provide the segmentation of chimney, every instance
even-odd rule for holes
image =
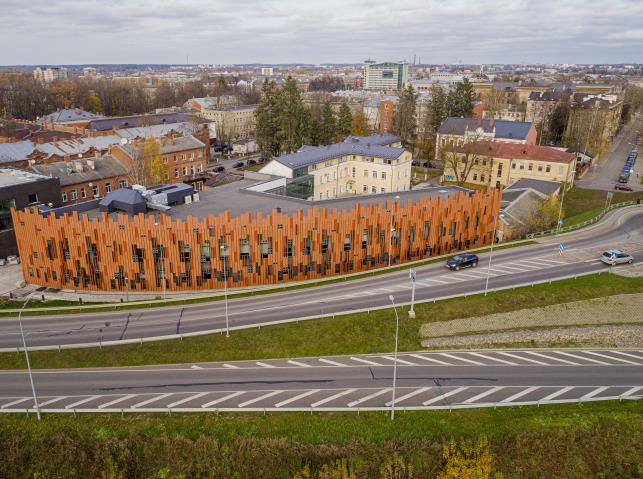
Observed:
[[[44,140],[42,136],[38,136],[36,139],[36,143],[39,144],[43,144],[44,142]]]
[[[88,169],[93,170],[95,170],[95,159],[91,158],[92,159],[87,159],[86,162]]]
[[[59,141],[59,137],[55,135],[52,137],[52,141],[55,142]]]
[[[167,136],[167,142],[169,145],[173,145],[174,143],[174,139],[173,132],[169,132]]]
[[[73,166],[76,172],[78,173],[82,173],[84,169],[82,162],[78,161],[73,162]]]

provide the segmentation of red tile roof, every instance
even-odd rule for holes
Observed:
[[[575,155],[552,147],[502,142],[496,142],[480,141],[475,143],[471,143],[460,147],[458,151],[463,152],[469,151],[481,155],[489,157],[520,160],[537,161],[559,163],[569,163],[575,160]]]

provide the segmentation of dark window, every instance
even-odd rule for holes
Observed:
[[[30,204],[37,203],[38,201],[38,197],[36,193],[32,193],[28,195],[28,203]]]

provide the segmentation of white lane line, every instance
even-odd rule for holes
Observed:
[[[405,400],[420,394],[427,391],[431,389],[430,387],[423,387],[409,393],[396,398],[396,405],[401,402]],[[392,401],[386,402],[386,406],[390,406],[392,405]]]
[[[575,388],[570,386],[571,387],[564,387],[556,391],[541,399],[539,400],[542,401],[546,401],[551,400],[566,393],[566,392],[570,391]]]
[[[101,409],[106,408],[110,406],[130,399],[136,397],[136,394],[130,394],[124,396],[108,402],[100,405],[99,404],[98,409]]]
[[[336,394],[316,402],[311,404],[311,407],[314,408],[338,398],[349,394],[356,391],[356,389],[348,389]]]
[[[412,286],[404,285],[397,285],[396,284],[395,289],[402,289],[407,290],[412,289]]]
[[[447,285],[448,284],[451,282],[462,282],[466,281],[466,279],[452,276],[453,275],[448,275],[450,276],[439,276],[442,278],[446,280],[453,280],[451,281],[446,281]],[[455,274],[457,273],[452,273]]]
[[[442,365],[451,366],[454,364],[435,359],[429,356],[425,356],[417,354],[407,354],[410,356],[416,358],[421,359],[439,364]]]
[[[191,369],[196,370],[200,370],[204,368],[202,367],[197,365],[193,365],[192,364]]]
[[[518,271],[502,266],[492,266],[490,271],[496,271],[505,274],[513,274],[517,272],[523,272],[528,270],[522,270]]]
[[[269,364],[261,362],[255,362],[256,365],[267,368],[275,368],[276,366]]]
[[[530,263],[525,264],[523,264],[527,262],[519,261],[515,261],[517,262],[511,263],[516,265],[521,268],[526,268],[531,271],[535,271],[538,270],[543,269],[543,265],[539,265],[529,264]]]
[[[207,408],[217,404],[241,395],[245,393],[247,391],[239,391],[227,395],[217,399],[201,405],[202,408]]]
[[[404,360],[398,357],[397,360],[398,363],[414,366],[417,366],[417,364]],[[379,356],[379,357],[390,360],[395,362],[395,357],[391,356],[387,356],[383,355],[384,356]]]
[[[432,286],[425,283],[427,282],[433,282],[441,284],[448,284],[448,282],[436,279],[428,278],[426,279],[421,280],[423,281],[418,281],[417,284],[420,284],[424,286]]]
[[[286,361],[290,364],[300,367],[311,367],[310,365],[300,362],[292,360],[291,360]]]
[[[383,288],[379,288],[378,291],[387,292],[394,292],[394,290],[393,289]]]
[[[354,357],[350,357],[350,359],[355,361],[360,362],[371,365],[380,366],[382,366],[382,364],[376,363],[376,362],[360,358]]]
[[[566,364],[575,365],[577,366],[581,364],[577,363],[563,359],[555,357],[548,356],[537,352],[531,351],[524,351],[524,353],[537,356],[540,357],[551,360],[559,361]]]
[[[376,392],[366,396],[360,399],[348,403],[348,407],[353,407],[361,403],[369,400],[376,397],[392,391],[392,388],[389,387]]]
[[[91,396],[86,398],[65,406],[66,409],[71,409],[77,406],[91,401],[96,399],[100,397],[101,396]]]
[[[181,404],[186,403],[194,399],[197,399],[206,395],[210,393],[208,392],[201,392],[203,393],[198,393],[185,398],[167,405],[167,408],[170,409]]]
[[[610,388],[610,386],[605,386],[594,389],[593,391],[592,391],[582,396],[581,399],[586,399],[591,398]]]
[[[529,271],[526,266],[520,267],[507,265],[505,264],[501,264],[494,266],[491,268],[496,268],[512,270],[519,272],[522,272]]]
[[[611,350],[608,352],[634,358],[639,360],[643,360],[643,357],[637,356],[623,351],[615,350]]]
[[[432,404],[441,400],[459,393],[469,389],[469,387],[460,387],[458,388],[450,391],[446,393],[439,396],[433,398],[427,401],[423,402],[423,405],[428,405]]]
[[[133,409],[144,406],[153,402],[163,399],[172,395],[172,393],[166,393],[159,395],[146,400],[136,404],[130,407]]]
[[[503,387],[494,387],[490,389],[477,395],[470,398],[464,401],[463,400],[463,404],[468,404],[473,403],[483,398],[501,390],[505,388]]]
[[[239,366],[229,364],[225,363],[223,365],[224,368],[239,369]]]
[[[57,401],[59,400],[68,398],[68,396],[59,396],[61,397],[57,397],[44,402],[39,403],[39,407],[42,407]]]
[[[499,354],[516,359],[522,360],[536,364],[541,365],[550,365],[547,363],[543,362],[514,354],[506,352],[497,351],[496,353]]]
[[[481,366],[485,365],[486,364],[480,362],[461,357],[447,353],[438,353],[442,356],[445,356],[450,358],[453,359],[464,361],[468,363]]]
[[[621,396],[625,396],[625,397],[629,396],[633,396],[636,392],[642,389],[643,389],[643,386],[636,386],[638,387],[634,387],[624,392]]]
[[[592,351],[583,350],[582,352],[586,354],[589,354],[604,358],[622,362],[627,364],[636,365],[643,365],[643,363],[639,363],[632,361],[616,357],[611,356],[604,354]]]
[[[481,279],[481,276],[478,276],[470,274],[463,273],[459,272],[461,273],[455,273],[449,277],[464,277],[464,280],[471,279]]]
[[[523,390],[499,402],[505,403],[512,402],[540,388],[536,386],[532,387],[530,387]]]
[[[495,361],[509,365],[516,366],[519,364],[512,362],[503,359],[492,357],[494,356],[488,356],[481,353],[475,352],[468,352],[468,354],[490,360]]]
[[[332,360],[330,360],[323,358],[318,358],[318,361],[335,366],[344,367],[346,367],[346,365]]]
[[[314,394],[319,392],[320,390],[319,389],[315,389],[303,393],[285,400],[275,404],[275,407],[279,408],[285,405],[306,397]]]
[[[31,397],[25,397],[2,405],[0,408],[7,408],[16,404],[26,401],[30,399],[34,399]]]
[[[537,260],[525,259],[524,260],[520,260],[516,262],[519,263],[523,263],[532,264],[541,268],[544,267],[551,267],[555,265],[548,263],[541,260]],[[555,262],[558,263],[563,264],[565,263],[559,262]]]
[[[273,391],[265,394],[256,398],[251,399],[242,403],[238,404],[238,407],[242,408],[254,403],[258,402],[262,400],[279,394],[284,392],[286,391],[280,390],[276,391]]]
[[[590,358],[588,358],[570,353],[562,351],[554,351],[555,353],[564,355],[566,356],[584,360],[594,363],[602,365],[609,365],[609,363],[608,363]]]

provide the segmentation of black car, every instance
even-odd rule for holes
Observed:
[[[217,172],[217,173],[225,171],[225,167],[221,165],[213,168],[212,171]]]
[[[469,267],[477,267],[479,260],[478,256],[474,254],[463,253],[455,256],[446,262],[446,267],[450,269],[458,271],[462,268]]]
[[[244,166],[244,162],[242,161],[238,162],[233,165],[233,168],[242,168]]]
[[[257,162],[255,160],[251,159],[247,161],[247,164],[248,166],[257,164]]]

